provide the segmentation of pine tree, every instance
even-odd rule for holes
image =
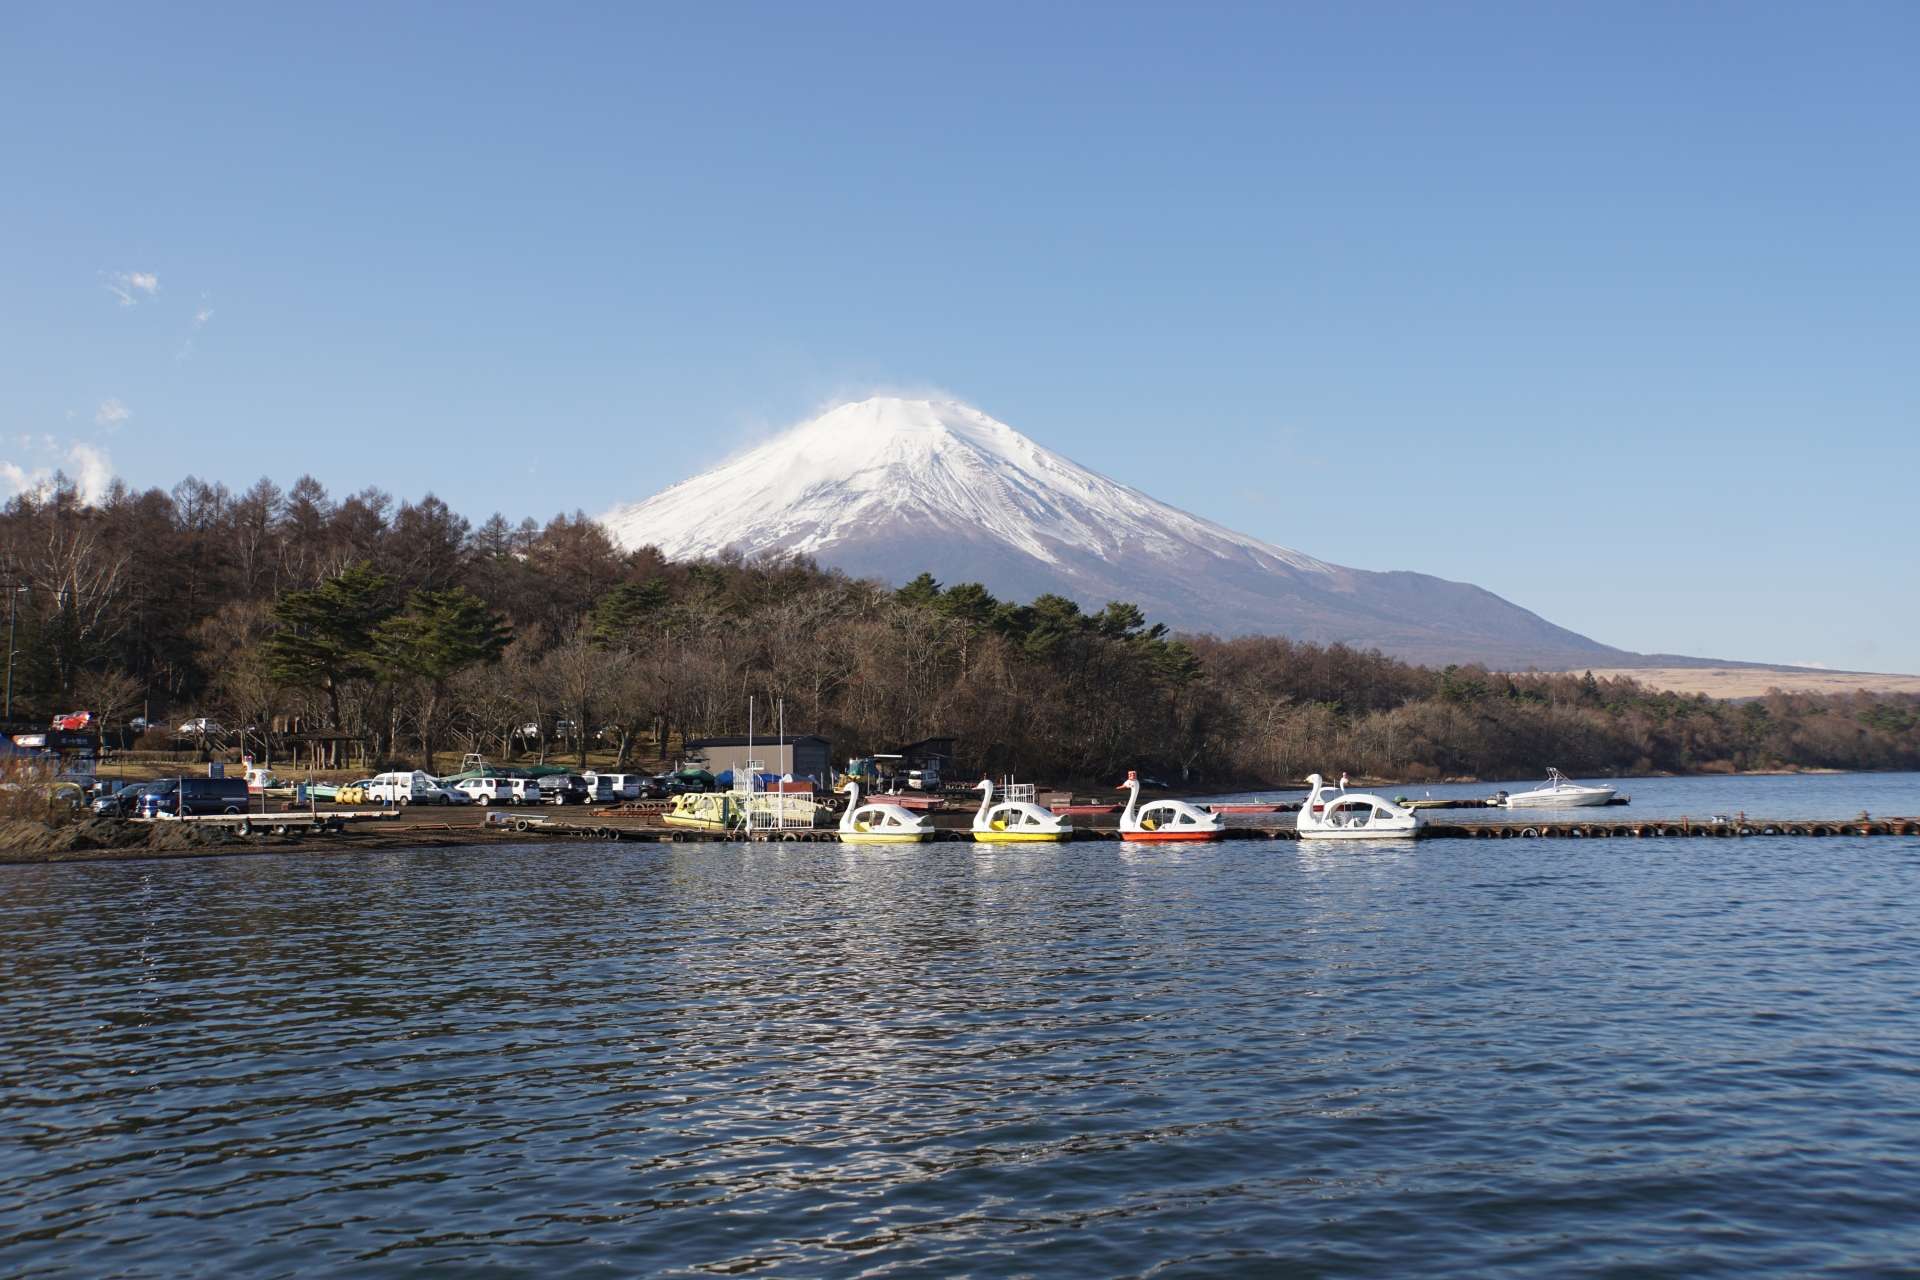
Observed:
[[[393,611],[390,579],[358,562],[312,590],[294,591],[283,596],[272,608],[279,629],[264,644],[268,676],[278,683],[294,687],[323,690],[328,697],[333,729],[342,726],[339,686],[348,679],[368,677],[376,673],[375,633]]]
[[[418,724],[424,767],[432,769],[434,737],[439,711],[449,680],[471,666],[496,662],[513,634],[506,620],[461,586],[443,591],[413,591],[406,609],[382,622],[374,632],[374,652],[401,671],[417,677],[424,685]]]

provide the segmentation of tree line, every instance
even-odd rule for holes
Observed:
[[[1285,783],[1314,770],[1406,779],[1535,775],[1549,763],[1580,774],[1808,767],[1920,768],[1920,697],[1776,694],[1739,703],[1654,691],[1631,680],[1414,666],[1373,652],[1263,637],[1174,636],[1125,602],[1090,611],[1058,595],[1004,602],[978,583],[943,584],[925,575],[899,589],[823,569],[804,559],[669,561],[650,547],[624,553],[583,513],[514,524],[498,514],[476,526],[430,495],[412,503],[371,488],[337,500],[307,476],[285,491],[265,479],[241,494],[191,478],[169,491],[114,488],[93,506],[64,484],[16,497],[0,513],[0,549],[14,637],[9,679],[16,722],[85,707],[103,718],[210,716],[232,726],[295,726],[362,742],[372,762],[430,763],[439,751],[476,751],[502,761],[526,750],[608,751],[621,764],[665,762],[687,738],[744,731],[748,697],[784,701],[788,729],[827,735],[840,757],[951,735],[967,768],[1063,781],[1111,780],[1131,767],[1189,784]]]

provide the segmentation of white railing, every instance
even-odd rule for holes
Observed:
[[[744,824],[749,831],[810,829],[814,827],[817,807],[810,795],[779,792],[759,792],[747,796],[743,802]]]

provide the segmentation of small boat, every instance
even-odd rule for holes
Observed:
[[[744,817],[736,794],[728,792],[687,792],[675,796],[661,820],[670,825],[706,830],[726,831],[743,825]]]
[[[1506,808],[1564,808],[1602,806],[1608,804],[1617,792],[1611,787],[1581,785],[1568,780],[1557,769],[1549,767],[1548,781],[1539,788],[1507,796],[1504,802]]]
[[[879,802],[861,803],[859,782],[850,780],[843,789],[848,795],[847,808],[839,820],[838,828],[841,842],[853,844],[888,844],[921,842],[931,838],[935,831],[925,818],[893,803]]]
[[[1120,839],[1130,842],[1195,842],[1221,839],[1224,829],[1223,820],[1217,815],[1203,811],[1184,801],[1169,799],[1156,799],[1143,806],[1139,804],[1140,784],[1136,771],[1130,771],[1126,781],[1115,789],[1129,791],[1129,797],[1119,819]]]
[[[988,843],[1055,842],[1072,839],[1073,827],[1061,817],[1027,800],[1005,800],[995,804],[993,797],[993,782],[984,778],[975,788],[983,793],[980,806],[973,819],[971,828],[974,841]]]
[[[1320,774],[1312,774],[1306,780],[1311,789],[1297,814],[1296,827],[1301,839],[1362,839],[1411,838],[1418,835],[1422,822],[1417,813],[1371,793],[1351,793],[1326,783]]]

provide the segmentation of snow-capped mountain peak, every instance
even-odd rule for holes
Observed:
[[[964,525],[1049,565],[1079,554],[1110,562],[1126,555],[1166,556],[1186,550],[1274,559],[1306,572],[1331,572],[1331,567],[1307,556],[1245,537],[1164,504],[1049,451],[1003,422],[956,401],[875,397],[837,407],[721,466],[602,518],[612,537],[623,546],[654,545],[671,557],[703,556],[735,546],[749,553],[784,551],[819,555],[853,532],[904,522]]]
[[[628,549],[650,544],[675,560],[711,556],[731,548],[750,555],[797,552],[851,573],[901,583],[927,571],[946,583],[977,581],[1012,600],[1057,591],[1092,609],[1122,599],[1177,629],[1231,634],[1261,632],[1371,647],[1420,661],[1477,661],[1514,666],[1596,662],[1622,655],[1477,588],[1415,573],[1377,573],[1346,568],[1228,530],[1075,463],[971,406],[951,400],[876,397],[838,406],[713,469],[601,518],[611,537]]]

